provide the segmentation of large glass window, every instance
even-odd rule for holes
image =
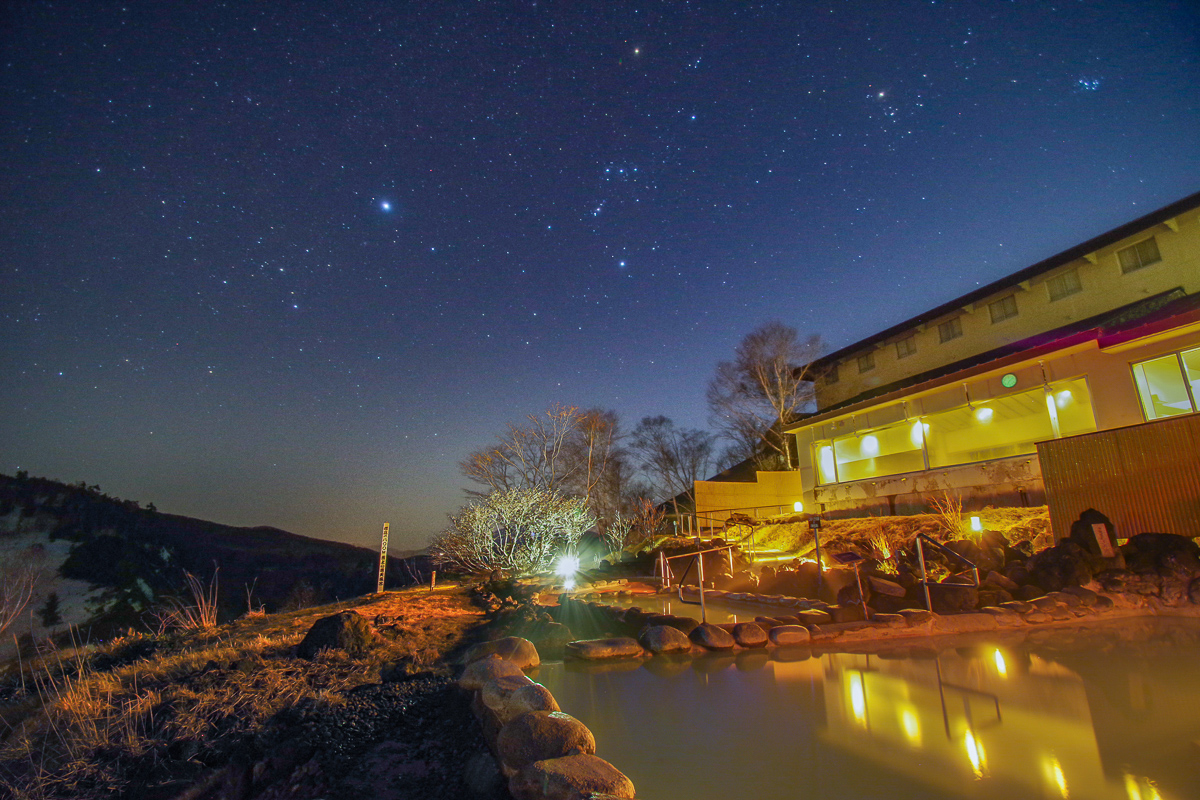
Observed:
[[[1157,419],[1196,411],[1197,394],[1200,390],[1200,347],[1134,364],[1133,369],[1134,378],[1145,416],[1149,420]]]
[[[1136,244],[1117,251],[1117,255],[1122,273],[1128,273],[1162,260],[1155,238],[1153,237]]]
[[[813,448],[819,482],[825,484],[858,480],[991,460],[1036,452],[1036,442],[1089,431],[1096,429],[1087,381],[1080,378],[977,402],[900,423],[862,431],[817,443]],[[1200,376],[1200,353],[1198,349],[1195,367]]]

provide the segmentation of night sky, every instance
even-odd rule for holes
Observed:
[[[1200,189],[1200,6],[1187,2],[874,2],[752,4],[727,2],[7,3],[3,13],[0,265],[0,469],[86,483],[169,511],[237,525],[264,525],[371,546],[388,520],[394,549],[420,548],[464,500],[457,462],[514,421],[556,403],[615,408],[628,430],[644,415],[665,414],[684,426],[707,427],[704,384],[746,331],[775,318],[840,347]]]

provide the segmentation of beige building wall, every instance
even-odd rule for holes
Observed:
[[[697,515],[702,528],[721,527],[732,510],[760,518],[782,514],[792,513],[796,500],[804,503],[807,510],[814,501],[811,469],[785,472],[756,472],[756,482],[712,481],[699,481],[695,483]]]
[[[838,363],[838,382],[817,381],[818,408],[827,408],[876,387],[882,386],[1051,330],[1181,286],[1188,294],[1200,292],[1200,209],[1194,209],[1166,222],[1149,228],[1095,252],[1023,282],[1010,284],[992,295],[881,342],[850,354]],[[1162,260],[1123,274],[1117,252],[1153,236]],[[1081,290],[1051,302],[1047,282],[1074,270]],[[1018,315],[993,324],[989,304],[1013,294]],[[963,336],[941,344],[938,324],[956,317],[960,320]],[[857,357],[869,351],[874,354],[874,368],[867,373],[858,373]],[[901,358],[896,343],[911,336],[916,352]]]

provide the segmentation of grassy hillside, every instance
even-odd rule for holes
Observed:
[[[70,485],[42,478],[0,476],[0,537],[22,550],[8,559],[35,555],[46,558],[48,574],[92,588],[86,613],[89,623],[104,630],[146,626],[146,615],[177,597],[189,572],[209,584],[217,577],[220,618],[231,618],[253,607],[274,611],[358,596],[375,589],[378,553],[351,545],[308,538],[269,527],[240,528],[169,514],[103,494],[98,486]],[[412,583],[410,564],[394,558],[389,561],[388,585],[394,587]],[[70,622],[82,622],[78,614]],[[49,595],[45,585],[40,595]]]

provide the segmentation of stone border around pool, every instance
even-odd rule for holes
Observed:
[[[665,653],[696,654],[712,651],[724,651],[804,645],[836,649],[844,645],[1031,628],[1072,625],[1102,620],[1150,616],[1200,617],[1200,605],[1166,605],[1159,598],[1128,593],[1107,593],[1076,586],[1027,601],[1013,601],[967,613],[944,615],[921,609],[906,609],[894,614],[875,613],[868,621],[834,622],[838,610],[820,602],[784,596],[705,590],[705,597],[778,609],[777,616],[765,611],[749,622],[700,625],[690,618],[651,613],[637,607],[617,606],[566,598],[559,605],[587,607],[609,617],[615,626],[642,623],[637,636],[577,641],[567,645],[565,656],[585,661],[639,658]],[[684,595],[699,596],[696,587],[684,587]]]
[[[563,712],[549,690],[524,674],[540,665],[540,657],[533,642],[517,637],[508,637],[474,646],[466,655],[467,664],[458,681],[459,687],[471,694],[471,707],[482,728],[485,739],[515,800],[584,800],[595,797],[631,800],[636,797],[633,782],[608,762],[595,755],[596,744],[592,732],[580,721]]]

